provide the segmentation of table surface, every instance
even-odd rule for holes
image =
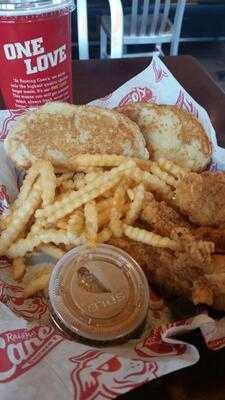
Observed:
[[[166,376],[143,386],[120,397],[120,400],[124,400],[141,398],[148,398],[160,400],[225,400],[225,349],[215,352],[208,350],[205,345],[201,336],[200,332],[196,331],[194,333],[185,335],[181,339],[189,342],[197,346],[200,354],[200,360],[197,364],[193,366]],[[107,95],[129,79],[144,69],[150,62],[150,58],[140,58],[136,59],[97,60],[83,61],[73,61],[74,101],[75,104],[84,104],[94,99]],[[225,95],[223,92],[200,65],[197,60],[190,56],[181,56],[179,57],[165,57],[163,60],[175,77],[193,97],[196,101],[200,103],[208,112],[217,134],[218,143],[225,148]],[[0,108],[4,108],[3,101],[0,96]]]

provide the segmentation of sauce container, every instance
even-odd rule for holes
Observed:
[[[85,246],[80,246],[70,251],[59,260],[54,269],[49,284],[49,297],[52,319],[60,329],[68,333],[89,341],[100,342],[107,342],[130,337],[142,326],[147,315],[149,300],[149,292],[147,280],[139,265],[125,252],[113,246],[104,244],[93,248]]]

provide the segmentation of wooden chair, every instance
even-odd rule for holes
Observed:
[[[163,54],[161,47],[163,43],[171,43],[170,52],[171,55],[178,55],[179,40],[186,0],[177,0],[175,7],[175,14],[173,22],[169,16],[171,5],[171,0],[155,0],[150,2],[149,0],[132,0],[132,9],[130,15],[123,15],[123,10],[121,0],[109,0],[111,16],[103,16],[101,20],[100,41],[100,54],[101,58],[105,58],[109,57],[113,58],[142,56],[156,54]],[[155,50],[150,53],[137,53],[127,54],[127,45],[141,45],[151,44],[155,45]],[[109,56],[107,52],[107,39],[111,36],[111,51]],[[143,5],[141,9],[141,2]]]

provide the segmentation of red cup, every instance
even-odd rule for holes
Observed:
[[[73,0],[30,0],[26,1],[18,0],[14,0],[4,4],[1,2],[0,9],[0,87],[4,102],[6,107],[11,109],[36,107],[51,101],[61,101],[72,102],[72,81],[71,58],[71,12],[74,8]]]

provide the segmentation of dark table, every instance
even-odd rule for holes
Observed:
[[[181,339],[196,345],[200,353],[200,360],[196,365],[174,373],[147,384],[125,395],[120,396],[120,400],[130,399],[175,400],[225,400],[225,349],[215,352],[208,350],[206,347],[199,331],[194,332],[181,337]],[[150,58],[140,58],[136,59],[99,60],[81,61],[73,61],[73,67],[74,89],[74,100],[75,104],[84,104],[94,99],[104,96],[114,90],[126,81],[144,69],[150,62]],[[225,147],[225,94],[210,77],[208,74],[194,58],[189,56],[182,56],[178,57],[165,57],[164,61],[176,78],[193,97],[198,102],[207,110],[216,131],[218,142],[221,146]],[[0,108],[4,108],[2,99],[0,97]]]

